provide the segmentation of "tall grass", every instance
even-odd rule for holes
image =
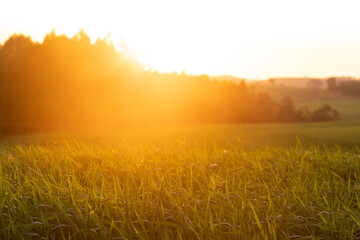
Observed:
[[[4,147],[0,148],[0,239],[290,239],[360,239],[360,150],[355,148],[353,152],[322,150],[315,146],[304,149],[300,144],[295,148],[276,148],[264,147],[255,151],[246,151],[237,146],[219,147],[215,145],[207,146],[197,146],[182,144],[171,146],[130,145],[122,144],[115,147],[97,146],[75,141],[71,143]]]

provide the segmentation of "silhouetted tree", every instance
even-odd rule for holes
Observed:
[[[340,119],[340,115],[338,111],[334,109],[329,105],[327,104],[325,104],[322,106],[317,110],[316,110],[313,112],[311,117],[313,121],[333,121],[338,120]]]
[[[329,90],[338,92],[346,95],[359,96],[360,96],[360,81],[358,80],[354,80],[351,78],[343,78],[338,81],[337,79],[333,77],[334,78],[329,78],[327,81],[327,87]]]
[[[336,78],[332,77],[330,78],[328,78],[326,82],[327,84],[327,88],[332,91],[335,91],[337,88],[337,83]]]
[[[13,35],[0,48],[0,132],[3,134],[32,132],[107,128],[114,129],[125,126],[166,123],[232,123],[255,122],[283,122],[308,121],[309,110],[297,110],[289,97],[277,102],[266,94],[257,94],[250,90],[244,80],[240,82],[217,81],[206,75],[194,76],[183,73],[160,74],[154,71],[145,71],[137,61],[129,58],[122,52],[118,52],[109,39],[97,39],[93,45],[82,29],[78,34],[70,38],[64,35],[57,36],[54,31],[45,36],[43,43],[35,43],[28,37],[21,35]],[[329,119],[329,117],[317,117],[325,112],[333,118],[336,114],[328,109],[320,109],[310,120]]]

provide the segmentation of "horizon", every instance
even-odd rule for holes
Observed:
[[[126,43],[122,41],[118,44],[114,44],[113,39],[109,38],[109,35],[102,38],[100,37],[93,39],[83,30],[85,29],[80,29],[77,33],[73,35],[69,35],[65,33],[61,34],[56,33],[55,28],[53,30],[45,34],[41,40],[34,40],[31,35],[26,35],[20,32],[18,33],[14,33],[2,42],[0,42],[0,47],[4,45],[11,37],[15,36],[23,36],[30,39],[33,43],[43,44],[45,39],[46,35],[55,33],[55,36],[65,36],[70,39],[74,37],[79,33],[83,33],[89,37],[92,45],[98,40],[102,40],[111,41],[108,43],[113,44],[117,52],[125,54],[128,58],[139,62],[145,70],[154,71],[163,74],[168,74],[175,73],[179,75],[183,73],[196,76],[202,75],[206,75],[212,78],[233,78],[236,80],[244,80],[248,82],[255,82],[266,81],[272,79],[321,79],[325,80],[331,78],[335,78],[339,79],[343,78],[355,80],[360,79],[351,75],[340,75],[334,76],[336,75],[322,77],[304,76],[299,75],[297,76],[290,76],[286,75],[282,76],[275,76],[267,78],[257,78],[259,79],[251,78],[244,78],[241,76],[232,75],[228,74],[214,75],[210,75],[206,73],[201,73],[193,74],[189,73],[184,69],[180,71],[159,71],[153,68],[149,68],[146,63],[139,61],[135,53],[130,49]]]
[[[135,53],[129,48],[125,42],[120,42],[118,45],[114,44],[113,40],[107,36],[103,37],[104,38],[99,37],[95,39],[91,39],[84,30],[85,29],[80,29],[77,33],[72,36],[65,33],[61,34],[56,33],[55,29],[45,34],[42,40],[34,40],[31,35],[26,35],[20,32],[18,33],[14,33],[2,42],[0,42],[0,47],[4,45],[11,37],[16,36],[23,36],[30,39],[33,43],[43,44],[46,35],[54,33],[56,37],[63,35],[70,39],[74,37],[78,34],[82,32],[86,34],[90,39],[92,45],[98,40],[110,40],[112,45],[113,44],[117,52],[121,52],[130,58],[133,58],[141,64],[145,70],[154,71],[160,73],[168,74],[175,73],[179,75],[183,73],[196,76],[201,75],[206,75],[212,78],[233,78],[237,80],[244,80],[248,82],[265,81],[272,79],[321,79],[325,80],[329,78],[345,78],[349,79],[358,80],[359,78],[349,75],[328,76],[322,77],[304,76],[298,75],[300,76],[286,76],[288,75],[280,76],[275,76],[267,78],[257,78],[259,79],[251,78],[244,78],[240,76],[232,75],[228,74],[214,75],[210,75],[206,73],[202,73],[194,74],[188,73],[185,69],[181,71],[159,71],[153,68],[148,68],[145,63],[139,61]]]

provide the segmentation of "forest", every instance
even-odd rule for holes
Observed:
[[[30,37],[22,35],[12,35],[0,48],[0,133],[5,134],[98,129],[117,129],[123,127],[157,124],[190,123],[249,123],[331,121],[340,119],[339,112],[327,104],[314,111],[310,111],[307,107],[296,108],[290,98],[287,97],[277,102],[266,94],[253,92],[244,81],[238,83],[217,80],[205,75],[194,76],[183,73],[161,73],[151,70],[145,70],[140,62],[129,57],[122,51],[117,51],[110,39],[99,39],[93,44],[83,30],[76,35],[70,38],[64,35],[57,35],[53,32],[47,34],[42,43],[32,41]]]

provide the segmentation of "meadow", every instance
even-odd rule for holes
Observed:
[[[356,145],[360,145],[360,121],[337,121],[339,122],[317,123],[301,123],[279,124],[219,124],[175,125],[128,128],[112,132],[103,132],[99,131],[89,132],[76,132],[78,133],[67,132],[44,134],[18,135],[8,136],[0,138],[0,145],[7,146],[12,146],[16,144],[22,145],[51,143],[56,144],[71,140],[80,140],[86,143],[100,146],[109,145],[116,146],[120,144],[126,143],[134,145],[142,145],[147,144],[159,146],[168,144],[187,143],[190,145],[206,144],[210,146],[216,144],[220,146],[225,146],[229,144],[237,145],[246,150],[255,150],[265,145],[273,147],[295,147],[299,139],[304,146],[318,145],[320,148],[327,147],[334,150],[338,146],[345,150],[352,150]]]
[[[360,90],[358,60],[360,53],[358,27],[360,23],[358,1],[337,2],[303,1],[203,1],[45,1],[5,1],[1,3],[0,26],[0,240],[160,240],[165,239],[188,240],[284,240],[317,240],[360,239]]]
[[[0,139],[0,239],[212,239],[360,239],[360,147],[360,113],[355,107],[359,100],[345,97],[335,97],[327,92],[308,98],[295,91],[295,105],[305,104],[314,109],[327,101],[340,110],[342,121],[323,123],[256,124],[208,124],[194,125],[140,126],[112,132],[61,133],[7,136]]]
[[[320,149],[315,146],[303,147],[300,142],[294,148],[264,147],[254,150],[245,150],[237,145],[190,145],[181,143],[158,146],[122,144],[115,146],[101,146],[76,141],[59,144],[38,144],[1,147],[0,152],[1,173],[0,210],[0,239],[357,239],[360,235],[360,189],[359,185],[360,167],[360,148],[355,148],[351,151]]]

